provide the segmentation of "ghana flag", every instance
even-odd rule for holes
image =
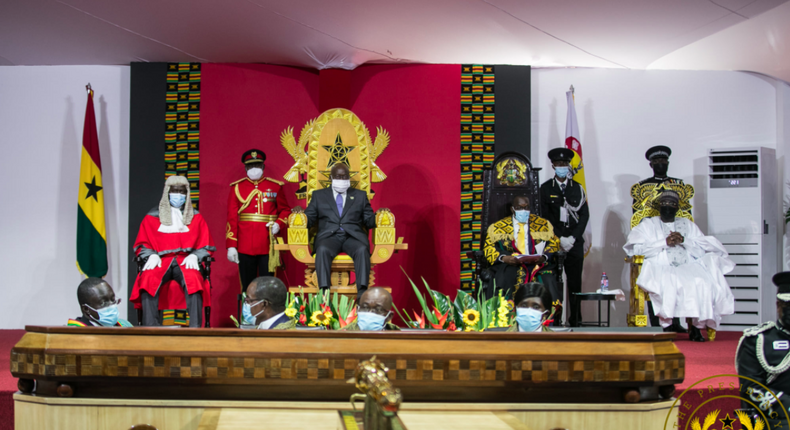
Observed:
[[[104,277],[108,271],[102,179],[100,155],[93,101],[93,92],[88,85],[88,95],[83,134],[83,145],[81,157],[78,204],[77,241],[77,265],[80,272],[89,277]]]

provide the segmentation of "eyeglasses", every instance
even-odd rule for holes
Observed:
[[[358,307],[358,313],[363,312],[368,312],[376,314],[382,316],[386,316],[390,312],[386,310],[379,306],[371,307],[367,305],[361,305],[359,306]]]
[[[259,302],[264,301],[258,299],[252,298],[248,296],[244,299],[244,303],[245,303],[248,305],[253,306]]]
[[[119,299],[105,301],[100,304],[99,309],[102,309],[113,305],[117,305],[116,306],[121,303],[122,299],[118,298]]]

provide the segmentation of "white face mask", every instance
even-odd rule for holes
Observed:
[[[255,167],[256,168],[251,168],[247,170],[247,176],[252,180],[256,181],[260,179],[261,178],[263,173],[263,169]]]
[[[341,194],[345,193],[350,186],[350,180],[347,179],[343,180],[337,179],[333,179],[332,182],[332,187],[334,191]]]

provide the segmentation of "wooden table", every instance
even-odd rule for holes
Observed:
[[[673,342],[674,333],[502,333],[279,331],[220,329],[95,328],[27,326],[25,335],[11,351],[11,371],[23,393],[35,391],[38,396],[131,399],[271,400],[346,401],[356,388],[347,383],[359,361],[375,355],[389,368],[388,377],[402,391],[405,401],[476,402],[605,403],[638,402],[672,395],[674,385],[684,381],[685,359]]]

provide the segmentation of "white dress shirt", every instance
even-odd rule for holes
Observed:
[[[262,322],[258,325],[258,329],[270,329],[271,327],[274,323],[276,321],[280,318],[286,313],[284,311]]]

